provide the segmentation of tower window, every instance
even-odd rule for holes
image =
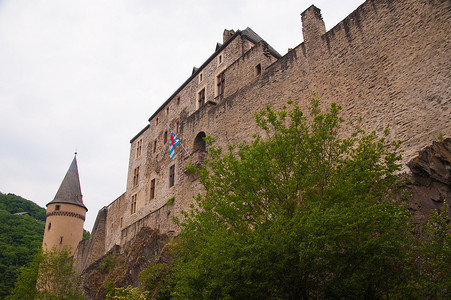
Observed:
[[[154,199],[155,197],[155,179],[153,179],[151,180],[150,189],[150,199]]]
[[[170,166],[169,171],[169,187],[170,187],[174,186],[175,180],[175,165],[171,165],[173,166]]]
[[[261,64],[257,64],[259,65],[256,65],[255,69],[255,73],[256,75],[260,75],[261,73]]]
[[[164,144],[166,144],[167,143],[168,133],[166,130],[164,133]]]
[[[123,226],[123,217],[120,217],[120,228],[124,227]]]
[[[60,209],[60,205],[56,205],[55,207],[55,211],[59,211]]]
[[[60,236],[60,242],[58,243],[62,244],[63,242],[63,236]]]
[[[180,96],[178,96],[176,100],[176,104],[179,105],[180,105]]]
[[[157,140],[154,141],[153,153],[157,152],[156,151],[157,145]]]
[[[48,231],[50,231],[51,227],[51,223],[49,223],[48,226]]]

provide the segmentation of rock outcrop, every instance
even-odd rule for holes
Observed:
[[[171,257],[167,250],[167,244],[171,239],[168,235],[160,234],[158,230],[154,230],[148,227],[143,227],[132,242],[129,247],[121,250],[119,246],[115,246],[104,256],[85,270],[81,275],[82,281],[82,288],[87,299],[105,299],[108,292],[115,287],[122,287],[124,288],[128,286],[137,287],[140,281],[138,275],[145,269],[152,266],[165,264],[168,265],[171,263]]]
[[[419,151],[419,155],[408,162],[408,166],[412,173],[412,189],[413,197],[418,203],[419,207],[422,212],[426,212],[432,209],[441,209],[445,200],[449,207],[451,200],[451,138],[447,138],[436,142]]]

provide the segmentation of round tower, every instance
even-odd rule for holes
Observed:
[[[79,178],[76,156],[76,153],[74,158],[53,200],[47,204],[45,230],[43,240],[43,251],[50,250],[54,248],[59,249],[67,248],[72,256],[73,255],[79,243],[82,239],[84,222],[87,209],[83,203]]]

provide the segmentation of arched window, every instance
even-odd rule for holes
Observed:
[[[193,150],[196,151],[206,151],[206,143],[204,139],[206,136],[205,132],[202,132],[198,133],[194,141]]]

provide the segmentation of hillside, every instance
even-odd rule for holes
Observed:
[[[28,200],[13,194],[6,194],[0,193],[0,298],[4,298],[13,286],[20,268],[29,262],[41,247],[44,230],[45,213],[45,209]],[[22,212],[27,212],[32,216],[24,215],[13,215]]]

